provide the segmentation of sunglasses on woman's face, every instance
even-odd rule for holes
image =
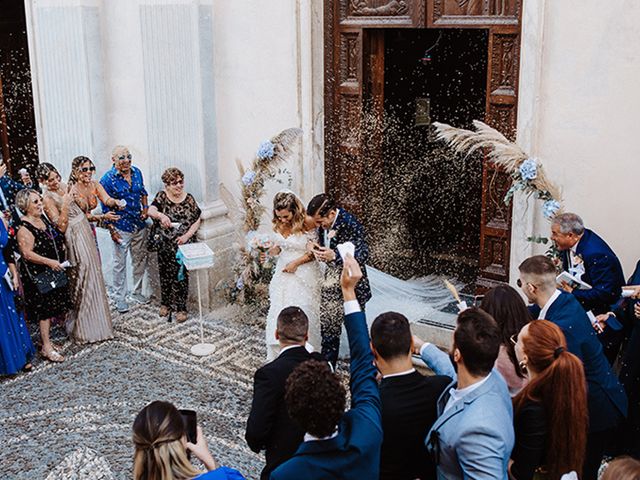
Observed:
[[[96,167],[94,166],[90,166],[92,167],[84,167],[80,168],[80,171],[84,173],[90,172],[94,172],[96,171]]]
[[[170,185],[173,186],[184,185],[184,180],[176,180],[178,181],[171,182]]]
[[[124,161],[125,159],[130,161],[132,159],[132,155],[130,154],[125,155],[121,155],[116,158],[120,161]]]

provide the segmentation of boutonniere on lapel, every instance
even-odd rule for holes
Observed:
[[[572,254],[572,261],[574,266],[576,266],[584,263],[583,262],[582,254]]]

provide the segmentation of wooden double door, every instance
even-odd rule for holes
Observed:
[[[18,169],[25,167],[33,170],[38,162],[38,157],[34,109],[27,38],[24,2],[13,0],[0,0],[0,155],[7,163],[9,174],[15,175]]]
[[[391,29],[482,29],[486,34],[486,83],[483,118],[479,118],[511,138],[515,137],[516,123],[522,0],[327,0],[324,11],[325,43],[325,172],[327,190],[345,207],[366,220],[366,210],[375,189],[384,190],[384,185],[371,185],[367,174],[383,164],[382,129],[383,121],[371,122],[370,116],[382,118],[385,114],[384,103],[385,81],[385,32]],[[508,282],[511,226],[511,210],[501,202],[510,185],[510,178],[484,159],[482,166],[481,201],[477,287],[482,290],[499,282]]]

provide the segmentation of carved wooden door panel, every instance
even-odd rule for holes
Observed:
[[[365,49],[373,48],[379,52],[381,43],[373,40],[364,45],[365,29],[374,28],[423,27],[425,23],[426,6],[424,0],[334,0],[325,2],[325,164],[327,189],[345,208],[362,217],[366,212],[362,196],[362,188],[365,172],[365,150],[363,146],[369,139],[369,135],[362,130],[364,77],[363,73]]]
[[[489,31],[486,115],[484,120],[512,139],[515,135],[519,60],[520,22],[523,0],[334,0],[325,2],[325,165],[327,189],[343,206],[361,216],[366,212],[366,199],[363,195],[363,185],[366,162],[376,161],[377,155],[367,155],[378,142],[362,129],[364,111],[363,92],[368,90],[370,99],[383,99],[383,89],[374,82],[380,79],[379,69],[384,70],[384,40],[371,29],[385,28],[483,28]],[[489,287],[498,282],[508,281],[511,225],[511,209],[505,206],[502,200],[509,186],[509,178],[488,162],[483,170],[479,287]],[[367,83],[370,72],[375,78],[371,83]]]
[[[446,28],[487,28],[489,32],[486,107],[485,122],[497,129],[511,139],[515,138],[517,114],[517,101],[519,62],[520,20],[522,5],[522,0],[428,0],[427,11],[427,22],[429,27]],[[510,178],[488,161],[484,163],[482,183],[482,207],[480,241],[480,273],[477,283],[479,290],[489,288],[497,282],[507,282],[509,273],[510,242],[511,232],[511,208],[504,204],[503,199],[510,185]]]
[[[511,184],[511,178],[505,173],[496,168],[491,162],[485,161],[483,171],[480,252],[480,278],[476,285],[481,288],[490,288],[496,281],[508,283],[509,277],[510,242],[511,236],[511,206],[506,206],[503,199]],[[511,139],[515,138],[517,115],[517,96],[519,64],[519,27],[503,27],[490,28],[486,115],[485,122],[492,126]]]

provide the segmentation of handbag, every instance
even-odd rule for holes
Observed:
[[[68,285],[68,278],[64,270],[58,271],[50,268],[31,278],[40,294],[46,294],[58,288],[64,287]]]
[[[40,294],[46,294],[56,289],[64,287],[68,285],[68,278],[65,270],[58,271],[48,267],[46,270],[34,276],[29,271],[26,260],[25,262],[25,268],[29,276]],[[60,259],[55,240],[52,234],[51,236],[56,254],[56,258],[59,264],[60,263]],[[47,223],[47,233],[50,227]]]
[[[162,241],[161,231],[160,230],[161,226],[158,221],[154,220],[152,226],[151,226],[147,236],[147,250],[150,252],[157,252],[159,248]]]

